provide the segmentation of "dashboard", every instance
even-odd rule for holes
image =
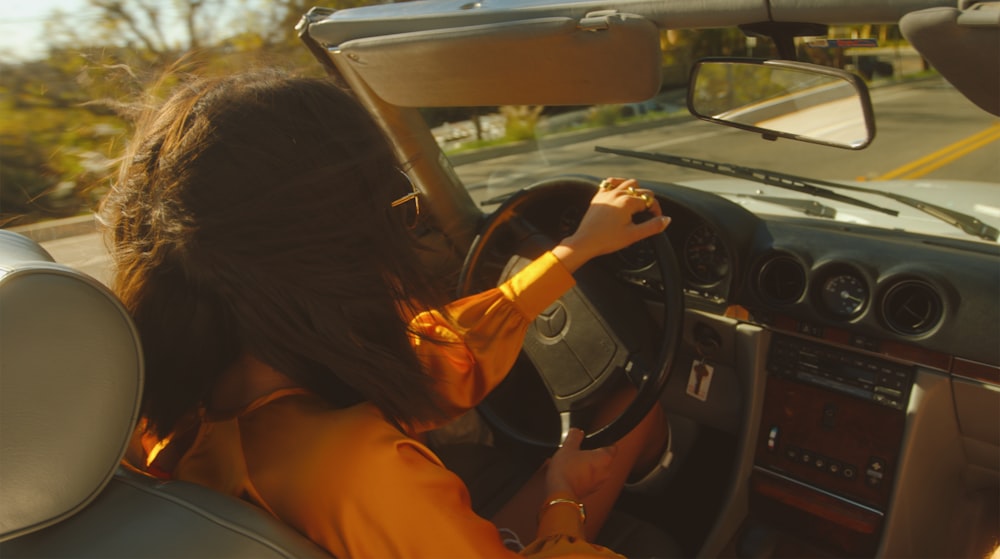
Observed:
[[[1000,367],[1000,346],[997,342],[1000,319],[1000,246],[816,219],[778,216],[761,218],[720,196],[678,185],[646,182],[643,186],[654,191],[664,213],[673,219],[665,232],[680,264],[688,306],[720,313],[744,313],[751,322],[821,339],[829,337],[848,346],[871,352],[904,352],[904,357],[912,360],[912,353],[940,353],[945,361],[956,358]],[[555,187],[523,209],[522,218],[551,240],[565,237],[575,230],[590,200],[583,190]],[[664,290],[651,244],[647,239],[602,259],[602,263],[628,282],[655,290]]]
[[[895,485],[926,476],[925,466],[911,458],[914,448],[927,448],[924,460],[934,460],[937,452],[913,425],[959,420],[954,436],[964,445],[969,467],[988,472],[986,485],[996,485],[1000,475],[1000,428],[995,424],[1000,402],[1000,248],[994,245],[807,218],[755,215],[723,197],[675,184],[645,182],[672,221],[665,233],[680,265],[686,308],[762,329],[763,375],[762,402],[752,446],[751,499],[753,509],[792,533],[808,534],[810,541],[824,543],[837,553],[865,556],[874,554],[896,500],[913,498],[915,491],[893,497]],[[573,233],[590,199],[573,188],[558,188],[533,200],[520,215],[536,229],[553,239]],[[664,287],[650,242],[641,242],[599,260],[621,281],[648,291],[648,300],[655,303]],[[921,402],[930,386],[952,386],[942,408],[930,414]],[[734,368],[757,366],[735,362]]]
[[[664,211],[675,218],[667,232],[683,267],[687,306],[759,326],[765,330],[763,400],[757,421],[750,481],[751,509],[759,518],[839,554],[866,556],[875,554],[889,526],[891,513],[906,485],[914,495],[929,478],[924,460],[939,460],[944,447],[933,447],[919,423],[944,425],[959,416],[955,436],[962,442],[969,470],[990,472],[980,486],[992,486],[995,500],[1000,450],[996,420],[1000,407],[1000,248],[985,243],[939,238],[810,218],[753,215],[722,197],[669,184],[645,184],[657,193]],[[930,386],[951,386],[951,393],[934,413],[923,401]],[[913,448],[925,448],[928,453],[915,460]]]
[[[689,307],[724,313],[737,307],[753,322],[818,338],[832,336],[855,348],[873,352],[891,351],[940,352],[948,362],[953,357],[997,367],[1000,363],[1000,346],[997,342],[1000,319],[1000,246],[809,218],[777,217],[760,218],[734,203],[713,194],[674,184],[645,182],[643,186],[656,192],[662,211],[673,219],[665,232],[680,264]],[[553,240],[574,232],[590,199],[576,190],[556,188],[524,209],[524,219]],[[650,241],[641,241],[602,260],[625,281],[655,290],[663,290]]]

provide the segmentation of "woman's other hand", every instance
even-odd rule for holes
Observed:
[[[550,495],[557,493],[568,493],[579,499],[585,498],[596,491],[608,478],[611,472],[611,467],[617,448],[612,446],[591,450],[581,450],[580,445],[585,435],[580,429],[572,428],[561,446],[550,459],[546,473],[546,492]]]
[[[572,272],[594,257],[617,251],[645,238],[664,231],[671,219],[663,215],[660,207],[651,191],[639,188],[638,182],[633,179],[609,178],[601,182],[601,187],[594,196],[576,231],[551,251]],[[633,215],[648,211],[649,218],[638,223],[633,220]]]

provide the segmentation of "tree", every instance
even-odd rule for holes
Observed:
[[[91,188],[105,173],[105,167],[110,156],[109,139],[121,134],[123,127],[117,115],[81,109],[79,105],[81,98],[59,68],[44,63],[0,67],[0,108],[4,125],[0,133],[0,225],[17,225],[42,218],[72,215],[93,205]]]
[[[229,0],[89,0],[85,21],[56,10],[47,22],[48,54],[44,60],[15,64],[0,64],[0,119],[5,124],[0,131],[0,226],[11,226],[93,210],[108,183],[108,177],[130,131],[130,102],[138,100],[170,70],[178,68],[205,74],[227,73],[257,66],[275,64],[319,75],[323,71],[300,42],[293,27],[313,4],[313,0],[277,0],[252,3]],[[373,2],[349,0],[331,3],[336,7],[351,7]]]

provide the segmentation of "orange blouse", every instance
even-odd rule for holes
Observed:
[[[425,557],[438,559],[515,556],[503,544],[497,526],[473,513],[467,488],[426,445],[397,429],[370,403],[335,410],[304,389],[279,389],[257,400],[233,416],[219,418],[204,414],[194,442],[181,458],[173,472],[174,478],[195,482],[256,503],[338,557],[396,558]],[[572,277],[553,254],[547,253],[497,288],[456,301],[441,312],[420,313],[411,321],[416,331],[453,344],[426,343],[416,336],[411,340],[427,371],[435,375],[456,416],[476,405],[507,374],[518,354],[527,327],[538,314],[574,284]],[[585,541],[578,511],[569,506],[550,506],[541,515],[537,537],[523,552],[533,557],[616,556],[612,551]]]

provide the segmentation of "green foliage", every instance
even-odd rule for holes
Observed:
[[[279,66],[313,76],[324,72],[293,31],[296,23],[316,2],[309,0],[275,0],[237,14],[223,24],[211,4],[198,0],[178,0],[173,11],[189,15],[186,37],[167,37],[163,13],[154,17],[145,7],[157,5],[134,0],[88,0],[92,8],[103,14],[95,26],[79,28],[75,19],[55,14],[46,28],[51,41],[46,59],[21,63],[0,63],[0,227],[28,224],[35,221],[94,211],[108,184],[131,128],[131,118],[143,104],[166,93],[184,72],[215,75],[266,66]],[[336,0],[324,4],[344,8],[373,2],[368,0]],[[232,30],[220,39],[221,29]]]
[[[85,109],[81,105],[85,99],[76,86],[51,66],[43,65],[0,72],[0,112],[4,126],[0,131],[0,225],[22,224],[41,219],[72,215],[92,208],[102,179],[106,174],[116,139],[126,129],[121,119],[105,111]]]
[[[595,126],[609,126],[615,124],[622,116],[622,109],[621,105],[601,105],[592,107],[588,113],[587,118],[588,123]]]
[[[536,128],[543,106],[513,105],[500,107],[500,111],[506,120],[506,139],[513,141],[521,141],[534,139],[536,136]]]

